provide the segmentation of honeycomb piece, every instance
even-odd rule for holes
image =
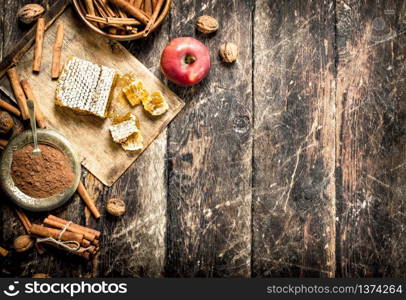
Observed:
[[[154,116],[158,116],[161,115],[167,111],[169,107],[162,94],[160,91],[151,94],[150,97],[142,102],[143,104],[144,109]]]
[[[82,113],[95,115],[102,118],[106,117],[110,99],[111,90],[116,78],[116,71],[107,67],[98,65],[76,57],[70,57],[65,64],[61,73],[57,86],[55,103],[60,106],[69,108]]]
[[[123,149],[127,151],[137,151],[143,149],[143,138],[141,132],[137,132],[133,134],[123,143],[122,144]]]
[[[137,132],[139,132],[139,121],[136,116],[132,114],[128,114],[120,119],[114,120],[112,125],[108,127],[110,131],[114,142],[119,143],[125,142],[131,135]]]
[[[123,88],[123,91],[128,101],[129,101],[132,106],[134,106],[145,100],[149,97],[149,93],[144,87],[143,83],[140,81],[133,81],[127,86]]]

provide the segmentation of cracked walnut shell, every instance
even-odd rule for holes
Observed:
[[[107,208],[107,212],[115,216],[120,216],[124,214],[126,207],[125,208],[125,203],[122,199],[118,198],[112,198],[108,200],[106,210]]]
[[[34,246],[34,242],[32,238],[28,235],[21,235],[14,240],[13,245],[17,253],[18,252],[24,252],[30,249]]]
[[[13,118],[12,118],[10,114],[4,111],[0,111],[0,133],[2,134],[6,134],[13,128],[14,124]]]
[[[218,30],[219,26],[219,25],[218,21],[214,18],[210,16],[204,15],[205,16],[200,16],[197,20],[196,24],[198,31],[199,31],[205,34],[209,34],[214,32]]]
[[[220,48],[219,53],[225,63],[226,62],[231,63],[236,61],[236,58],[237,60],[239,50],[237,45],[233,43],[229,42],[226,43],[221,45]]]
[[[43,14],[45,10],[44,9],[41,5],[37,4],[27,4],[20,9],[17,14],[18,17],[21,22],[27,24],[33,23],[36,20]]]

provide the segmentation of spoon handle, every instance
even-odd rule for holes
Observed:
[[[35,116],[35,109],[33,100],[27,99],[27,105],[29,110],[30,122],[31,127],[33,135],[34,147],[35,150],[40,148],[38,146],[37,136],[37,132]]]

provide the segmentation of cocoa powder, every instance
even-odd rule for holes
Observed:
[[[61,192],[72,185],[74,181],[74,174],[67,158],[61,151],[49,145],[42,144],[38,145],[42,153],[38,155],[31,154],[34,148],[33,144],[29,144],[18,150],[13,153],[13,159],[11,169],[11,174],[15,184],[22,192],[29,196],[36,198],[45,198]]]

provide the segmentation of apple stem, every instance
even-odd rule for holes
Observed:
[[[186,55],[184,60],[186,64],[191,64],[195,62],[196,60],[196,58],[195,57],[190,55]]]

